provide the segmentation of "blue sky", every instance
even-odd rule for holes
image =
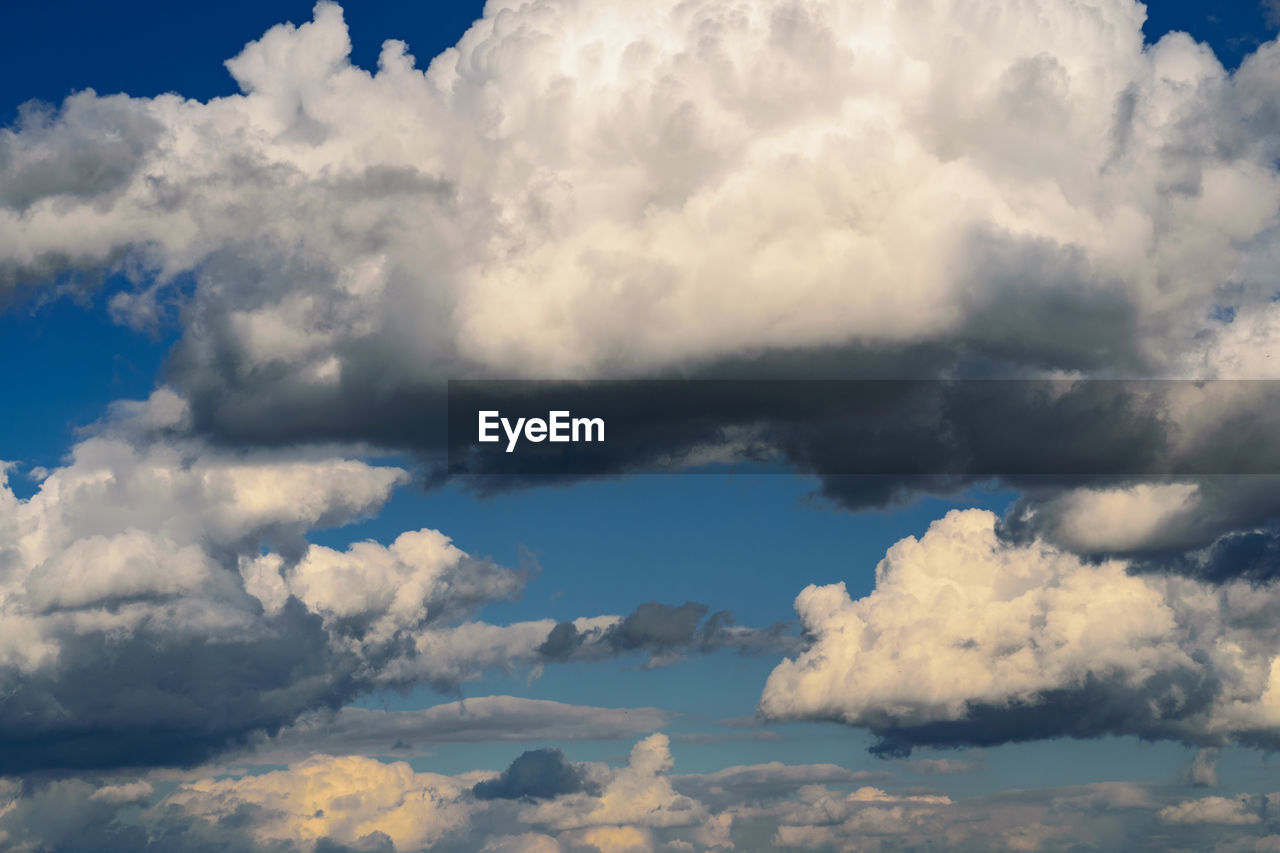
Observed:
[[[641,474],[479,495],[458,482],[427,489],[424,454],[393,422],[422,417],[424,393],[456,374],[603,377],[728,366],[766,373],[772,353],[810,370],[878,365],[943,375],[975,358],[1020,375],[1248,375],[1272,349],[1277,148],[1262,105],[1280,102],[1266,57],[1277,27],[1266,3],[1152,3],[1143,30],[1148,53],[1125,53],[1128,0],[1105,0],[1106,21],[1076,3],[1036,0],[1037,15],[941,20],[940,33],[1009,36],[990,50],[990,98],[965,106],[902,31],[890,47],[918,64],[908,74],[870,50],[865,80],[827,65],[824,10],[775,14],[766,48],[727,39],[742,77],[718,77],[717,54],[694,36],[665,52],[635,43],[608,75],[599,59],[633,28],[665,27],[608,3],[598,18],[573,2],[493,12],[443,84],[393,69],[357,80],[333,43],[345,22],[355,68],[376,69],[383,39],[403,39],[421,71],[483,15],[482,5],[363,3],[313,16],[312,3],[34,4],[3,12],[0,85],[0,361],[0,450],[17,503],[0,499],[1,636],[0,668],[15,697],[0,723],[14,808],[0,830],[38,850],[74,850],[93,834],[162,851],[159,807],[186,810],[177,850],[219,841],[228,802],[282,811],[226,843],[379,845],[381,831],[398,849],[721,850],[729,844],[760,851],[803,836],[812,849],[996,849],[1034,822],[1038,849],[1069,849],[1075,811],[1088,849],[1156,849],[1177,831],[1197,850],[1229,826],[1242,850],[1276,842],[1268,754],[1280,741],[1270,708],[1272,549],[1250,564],[1231,545],[1275,537],[1280,510],[1254,482],[1050,483],[1024,495],[997,481],[866,510],[820,496],[823,472]],[[438,800],[466,817],[406,827],[384,811],[313,830],[291,790],[300,768],[347,735],[305,727],[341,707],[411,712],[494,695],[602,709],[661,708],[674,761],[633,790],[627,768],[645,767],[643,727],[603,735],[475,737],[418,745],[411,770],[466,778]],[[739,654],[727,637],[626,640],[622,619],[650,601],[728,611],[753,639],[786,622],[762,653]],[[468,786],[545,746],[581,764],[575,791],[488,805]],[[477,620],[497,630],[601,618],[561,660],[524,634],[473,654],[465,629]],[[984,578],[964,574],[986,547],[999,589],[1040,590],[1031,617],[976,603],[973,637],[931,608],[985,601]],[[83,793],[84,836],[59,835],[39,820],[40,804],[80,785],[104,801],[158,810],[99,814]],[[769,765],[770,794],[705,792],[692,776],[739,765]],[[439,530],[481,565],[391,544],[417,530]],[[126,673],[119,697],[83,699],[73,673]],[[802,590],[841,583],[861,611],[795,603]],[[1166,39],[1177,29],[1208,45],[1234,82]],[[840,766],[847,774],[807,786],[771,764]],[[1130,784],[1124,820],[1070,797],[1119,797],[1105,782]],[[982,648],[973,672],[932,670],[924,658]],[[434,631],[463,661],[457,678],[433,670]],[[867,829],[868,802],[896,804],[897,830]],[[853,16],[829,27],[858,46],[879,32]],[[823,823],[806,808],[819,783],[842,804]],[[1209,403],[1186,430],[1231,428]],[[878,582],[875,568],[897,542],[926,539],[900,554]],[[244,781],[279,771],[282,800]],[[970,808],[953,825],[927,796]],[[267,732],[305,748],[280,762]],[[228,799],[205,799],[198,778],[219,778]],[[657,802],[645,818],[617,805],[618,797]],[[1043,42],[1043,52],[1021,56],[1011,33]],[[1098,26],[1121,46],[1072,40]],[[420,590],[421,613],[394,599],[400,589]],[[869,751],[888,742],[915,753],[878,759]],[[222,712],[199,708],[210,695],[238,697]],[[552,711],[521,707],[530,731]],[[779,50],[755,78],[750,59]],[[738,23],[708,14],[706,33]]]

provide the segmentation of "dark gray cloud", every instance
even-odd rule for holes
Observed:
[[[708,616],[710,609],[707,605],[690,601],[677,606],[653,601],[638,605],[636,609],[618,622],[604,629],[581,630],[572,622],[559,622],[536,649],[537,654],[549,661],[590,660],[643,651],[658,660],[685,653],[709,653],[725,649],[754,654],[779,654],[799,649],[800,641],[791,623],[780,623],[761,629],[735,626],[730,611],[718,611]]]
[[[917,747],[983,747],[1061,737],[1087,739],[1130,734],[1149,740],[1175,740],[1202,747],[1220,742],[1220,738],[1206,732],[1205,720],[1222,688],[1214,677],[1205,671],[1174,670],[1131,685],[1124,677],[1087,675],[1079,686],[1041,691],[1033,699],[1014,699],[996,704],[970,702],[959,719],[913,724],[897,719],[889,712],[867,715],[866,728],[878,738],[870,752],[884,758],[908,758]],[[1273,735],[1270,742],[1280,745]]]
[[[589,783],[582,769],[568,762],[561,750],[552,748],[524,751],[498,777],[477,783],[471,791],[476,797],[483,800],[502,799],[551,799],[561,795],[584,792],[598,794],[598,787]]]
[[[680,468],[713,460],[740,466],[762,461],[818,476],[820,493],[838,505],[855,510],[903,504],[923,494],[952,494],[974,487],[1018,489],[1020,496],[1002,523],[1001,535],[1019,543],[1039,538],[1095,558],[1117,556],[1133,560],[1138,570],[1171,572],[1220,581],[1268,578],[1275,562],[1260,530],[1280,520],[1280,442],[1280,383],[1268,381],[968,380],[667,381],[580,383],[461,383],[451,395],[451,469],[483,493],[585,476]],[[527,443],[507,454],[505,443],[481,446],[475,442],[475,412],[481,409],[509,412],[512,419],[556,409],[602,417],[610,428],[605,445]],[[563,653],[574,637],[567,626],[554,637],[547,651]]]
[[[358,673],[360,661],[333,649],[319,617],[292,600],[277,617],[264,621],[254,636],[238,640],[194,637],[185,641],[157,631],[141,631],[122,641],[100,632],[65,639],[58,665],[29,675],[6,673],[7,697],[0,712],[0,774],[17,774],[53,769],[198,764],[260,732],[274,733],[307,710],[337,707],[373,685]]]
[[[1170,477],[1063,478],[1058,480],[1012,481],[1022,492],[1001,523],[1001,536],[1012,542],[1028,542],[1038,537],[1097,559],[1116,557],[1130,561],[1136,571],[1174,573],[1214,582],[1242,579],[1262,584],[1276,574],[1275,529],[1280,519],[1280,478],[1270,472],[1253,474]]]
[[[1145,572],[1171,572],[1215,583],[1243,580],[1260,585],[1269,584],[1280,578],[1280,531],[1273,529],[1226,533],[1207,547],[1183,552],[1160,552],[1131,555],[1135,570]]]

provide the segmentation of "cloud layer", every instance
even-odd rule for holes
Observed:
[[[23,850],[186,851],[243,850],[252,853],[335,853],[339,851],[563,853],[707,853],[730,850],[913,851],[1068,851],[1073,849],[1262,851],[1273,849],[1280,834],[1272,816],[1278,794],[1196,797],[1177,787],[1113,781],[1067,787],[1003,791],[957,799],[934,790],[906,787],[886,773],[873,787],[860,775],[829,765],[764,764],[728,768],[713,774],[675,775],[667,738],[659,733],[639,741],[623,765],[567,762],[563,755],[525,752],[501,773],[476,769],[451,776],[365,757],[317,755],[263,772],[182,779],[175,784],[76,777],[27,785],[0,783],[0,842]],[[547,790],[543,774],[518,798],[476,796],[517,779],[532,754],[571,772],[584,790]]]

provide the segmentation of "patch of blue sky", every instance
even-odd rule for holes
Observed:
[[[108,279],[98,294],[77,301],[69,298],[19,302],[0,314],[0,400],[4,403],[0,422],[0,458],[18,464],[19,470],[11,475],[12,486],[21,494],[29,494],[36,484],[22,474],[33,466],[53,467],[61,461],[82,430],[105,416],[109,403],[122,399],[143,399],[154,389],[163,361],[176,338],[176,328],[143,334],[113,322],[105,307],[107,295],[128,284],[118,278]]]
[[[377,517],[337,530],[316,532],[311,541],[337,548],[366,537],[386,543],[403,531],[431,527],[445,532],[465,551],[515,568],[530,554],[542,571],[532,578],[521,601],[490,605],[482,615],[496,621],[538,618],[570,619],[607,613],[625,614],[640,603],[653,600],[679,605],[688,599],[733,612],[739,624],[759,627],[795,617],[790,605],[804,585],[846,582],[851,595],[863,596],[873,588],[874,570],[888,546],[905,537],[923,535],[930,522],[954,508],[980,507],[1001,513],[1016,496],[1009,490],[973,490],[949,497],[926,497],[900,508],[857,514],[839,510],[818,496],[814,478],[783,474],[674,474],[602,479],[508,492],[480,499],[457,484],[429,492],[413,486],[400,489]]]

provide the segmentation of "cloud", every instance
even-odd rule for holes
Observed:
[[[501,837],[490,842],[484,847],[482,853],[560,853],[561,847],[553,837],[536,833],[523,833],[519,835]]]
[[[1218,756],[1218,750],[1211,748],[1199,750],[1191,763],[1185,771],[1186,778],[1194,785],[1198,787],[1216,787],[1218,783],[1215,764]]]
[[[154,792],[153,786],[147,782],[142,780],[115,785],[107,785],[100,788],[89,796],[89,800],[106,802],[116,805],[121,805],[146,801]]]
[[[311,712],[333,712],[361,694],[426,684],[456,695],[461,684],[489,670],[537,669],[550,660],[539,652],[557,624],[549,618],[496,626],[473,618],[484,605],[520,595],[527,575],[463,553],[441,532],[429,529],[402,532],[388,544],[367,540],[336,549],[307,542],[310,531],[347,524],[375,512],[407,477],[404,470],[332,455],[333,449],[246,451],[216,448],[196,439],[139,432],[139,424],[180,424],[187,413],[178,398],[160,392],[144,404],[119,405],[105,423],[74,447],[66,464],[46,473],[34,495],[24,500],[0,487],[0,682],[7,698],[0,712],[0,772],[197,764],[225,750],[257,745]],[[793,641],[781,631],[732,627],[727,612],[712,616],[695,639],[660,633],[661,613],[704,615],[707,607],[650,605],[637,612],[659,614],[640,624],[613,615],[585,617],[571,623],[592,645],[574,660],[598,660],[634,651],[654,658],[730,647],[768,651]],[[482,699],[476,712],[515,726],[524,721],[557,732],[557,712],[595,731],[633,732],[657,727],[659,712],[649,709],[628,726],[601,709],[596,717],[561,706],[522,706]],[[393,724],[435,738],[468,725],[447,723],[448,709]],[[294,748],[309,735],[349,740],[341,718],[319,734],[306,722],[266,749]],[[612,643],[610,629],[632,624],[625,643]]]
[[[654,843],[654,832],[689,834],[705,849],[723,849],[731,817],[712,819],[705,827],[694,820],[708,818],[697,802],[673,793],[664,772],[672,765],[665,738],[657,734],[638,743],[627,766],[572,765],[556,749],[526,752],[501,774],[475,770],[455,776],[416,771],[404,762],[384,762],[359,756],[314,755],[268,772],[186,780],[159,796],[145,780],[100,785],[81,778],[0,787],[0,840],[34,850],[70,850],[96,836],[88,846],[110,852],[139,849],[186,850],[306,851],[328,853],[339,850],[460,851],[485,849],[530,851],[577,850],[584,844],[607,850],[610,844]],[[551,827],[545,809],[566,804]],[[60,808],[71,814],[58,820]],[[536,805],[537,798],[556,798]]]
[[[904,762],[903,766],[914,772],[926,775],[949,775],[967,773],[980,769],[982,765],[975,762],[952,759],[916,759]]]
[[[1121,561],[1091,563],[1041,542],[1013,546],[996,537],[996,516],[983,510],[951,511],[918,540],[910,537],[892,546],[876,570],[876,589],[867,597],[851,602],[843,584],[806,588],[795,601],[802,625],[814,642],[799,658],[782,662],[769,677],[760,700],[761,713],[776,719],[830,719],[869,729],[881,738],[876,751],[901,755],[920,745],[983,745],[1042,738],[1125,734],[1210,746],[1235,741],[1258,744],[1276,743],[1278,719],[1273,714],[1277,660],[1275,627],[1259,615],[1274,605],[1277,589],[1238,583],[1216,587],[1185,579],[1129,574]]]
[[[194,442],[135,444],[102,434],[76,444],[68,463],[48,474],[33,497],[21,501],[7,488],[0,490],[0,671],[7,698],[0,716],[1,767],[10,773],[45,768],[199,762],[262,731],[272,733],[307,711],[337,707],[360,693],[386,684],[390,662],[413,653],[412,640],[425,626],[454,626],[479,604],[516,595],[523,583],[520,573],[468,557],[433,529],[404,533],[389,546],[364,541],[341,552],[304,542],[306,530],[353,521],[377,509],[406,475],[399,469],[314,454],[247,454],[219,451]],[[488,662],[454,663],[465,674]]]
[[[790,630],[791,626],[781,622],[763,630],[734,626],[732,613],[719,610],[703,620],[711,609],[706,605],[692,601],[676,606],[654,601],[638,605],[632,613],[610,623],[593,625],[582,631],[575,622],[558,622],[535,651],[548,661],[595,659],[638,652],[651,654],[650,665],[667,663],[689,652],[708,653],[728,648],[746,654],[773,654],[797,648],[800,641]]]
[[[380,834],[390,839],[397,849],[422,849],[441,836],[465,826],[469,817],[467,806],[462,801],[463,789],[451,777],[415,772],[405,763],[388,764],[357,756],[333,757],[318,755],[285,770],[234,779],[204,780],[180,787],[153,809],[175,808],[210,821],[222,821],[242,813],[251,814],[251,835],[261,843],[273,841],[312,843],[324,838],[347,844],[357,843]]]
[[[823,786],[814,785],[799,790],[794,801],[782,804],[778,809],[779,823],[772,840],[777,846],[805,848],[834,846],[840,849],[849,849],[846,845],[860,842],[877,844],[886,837],[899,840],[937,829],[946,819],[943,813],[953,804],[946,796],[896,796],[879,789],[865,786],[844,795]]]
[[[417,710],[393,711],[349,707],[332,714],[321,712],[305,716],[270,739],[255,745],[250,757],[259,763],[282,763],[313,752],[335,755],[358,754],[374,756],[421,752],[425,746],[441,743],[457,743],[600,740],[623,739],[658,729],[667,721],[669,714],[656,708],[605,708],[507,696],[479,696]]]
[[[1175,850],[1165,828],[1155,821],[1155,803],[1146,787],[1130,783],[1108,782],[1069,787],[1028,790],[1008,790],[951,801],[938,795],[902,794],[866,787],[847,793],[823,785],[808,786],[767,806],[752,818],[758,820],[766,815],[773,828],[769,840],[775,848],[851,851],[925,850],[942,842],[946,849],[961,851],[1006,850],[1065,850],[1078,845],[1105,850],[1138,849],[1148,846]],[[1221,833],[1216,837],[1191,839],[1192,849],[1208,849],[1223,837]],[[1190,837],[1185,833],[1176,840],[1186,845]],[[1204,840],[1208,846],[1193,846]]]
[[[1274,575],[1280,513],[1276,484],[1280,461],[1274,438],[1280,431],[1275,381],[1025,379],[972,381],[903,380],[536,383],[470,383],[450,397],[458,412],[451,435],[472,435],[472,409],[519,409],[519,414],[563,408],[603,415],[611,425],[611,444],[567,455],[557,450],[512,455],[451,447],[450,466],[483,492],[593,474],[680,469],[702,448],[726,452],[730,461],[768,461],[818,476],[822,495],[853,511],[905,502],[922,493],[955,493],[971,487],[1018,489],[1020,496],[1001,524],[1000,536],[1016,543],[1041,539],[1091,559],[1126,558],[1140,572],[1181,574],[1221,584],[1238,579],[1264,583]],[[579,638],[567,624],[556,629],[544,650],[552,658],[574,653]]]
[[[293,598],[269,610],[244,586],[237,561],[272,542],[284,553],[305,553],[304,530],[345,523],[374,511],[405,476],[399,469],[307,454],[266,456],[226,453],[192,444],[138,446],[100,435],[77,444],[68,463],[49,474],[32,497],[20,501],[7,487],[0,490],[0,671],[8,698],[0,717],[5,771],[64,766],[92,767],[132,763],[197,761],[259,729],[274,730],[308,709],[338,704],[366,680],[371,648],[330,641],[323,619]]]
[[[720,809],[778,798],[809,785],[835,785],[866,782],[885,777],[870,771],[854,771],[832,764],[794,765],[777,762],[763,764],[732,766],[710,773],[700,774],[685,774],[673,777],[673,783],[677,790],[702,802]]]
[[[904,3],[881,0],[854,16],[821,4],[749,4],[731,12],[712,0],[652,8],[547,1],[489,8],[457,44],[419,69],[402,42],[386,42],[374,73],[353,66],[341,9],[320,2],[310,23],[275,27],[227,63],[242,93],[213,101],[76,94],[58,108],[32,110],[1,136],[0,281],[12,286],[126,268],[139,284],[112,297],[120,318],[147,323],[181,302],[183,331],[165,375],[189,405],[189,429],[245,446],[333,440],[429,451],[442,445],[443,379],[464,376],[817,376],[1051,375],[1272,377],[1266,359],[1280,312],[1271,302],[1280,183],[1276,167],[1277,44],[1266,43],[1229,74],[1205,47],[1178,33],[1144,47],[1141,4],[1110,0],[1096,7],[1042,0],[975,20],[960,4],[939,3],[923,18]],[[1129,525],[1093,525],[1101,499],[1057,498],[1064,484],[1048,482],[1035,497],[1035,534],[1078,551],[1149,553],[1162,569],[1227,578],[1258,573],[1235,552],[1197,567],[1167,552],[1206,548],[1280,512],[1270,499],[1246,512],[1248,486],[1206,486],[1180,503],[1165,489],[1124,502]],[[800,468],[825,474],[824,493],[851,508],[889,504],[918,491],[953,491],[974,482],[935,441],[847,442],[847,423],[772,423],[764,442]],[[1122,417],[1061,419],[1055,410],[1039,426],[1125,459],[1146,459],[1183,430],[1215,441],[1180,449],[1214,458],[1237,432],[1221,411],[1207,424]],[[929,477],[836,478],[851,444],[888,461],[906,455]],[[710,417],[633,451],[695,452],[729,423]],[[1044,453],[1042,444],[959,419],[979,437],[960,450]],[[1132,483],[1090,483],[1089,492],[1143,491]],[[1202,399],[1182,412],[1217,412],[1221,400]],[[196,284],[188,298],[171,285],[189,272]]]
[[[1164,822],[1178,824],[1200,824],[1204,823],[1244,825],[1261,823],[1259,815],[1246,811],[1247,802],[1241,798],[1206,797],[1199,799],[1186,801],[1160,810],[1157,817]]]
[[[589,787],[582,770],[569,763],[561,751],[553,748],[524,751],[496,778],[479,782],[472,790],[473,794],[480,799],[553,799],[560,795],[587,792]]]
[[[341,9],[322,1],[308,23],[275,27],[226,63],[242,93],[201,103],[170,94],[148,99],[81,93],[4,131],[0,189],[3,281],[38,283],[72,270],[139,269],[139,287],[113,296],[117,315],[141,323],[162,313],[178,273],[196,276],[169,374],[191,401],[195,424],[229,439],[262,442],[312,438],[411,444],[419,425],[403,415],[438,406],[439,380],[460,375],[619,376],[860,348],[880,357],[932,351],[930,373],[962,359],[1047,368],[1165,370],[1233,332],[1213,310],[1266,311],[1280,182],[1273,159],[1276,46],[1268,42],[1229,75],[1207,48],[1178,33],[1144,47],[1141,4],[1117,0],[1089,7],[1044,0],[975,19],[961,3],[938,4],[924,17],[907,4],[881,0],[855,15],[824,4],[660,4],[656,7],[546,0],[526,5],[492,4],[456,45],[418,69],[403,42],[385,42],[375,73],[354,67]]]
[[[661,734],[654,734],[637,743],[631,752],[627,766],[609,775],[597,797],[586,793],[573,794],[530,807],[522,818],[532,824],[545,825],[559,830],[616,825],[635,825],[647,827],[687,826],[704,820],[707,816],[704,808],[696,801],[676,793],[666,775],[673,765],[668,736]]]
[[[1141,849],[1266,850],[1271,842],[1258,815],[1274,794],[1188,800],[1182,786],[1109,782],[1057,788],[1005,790],[953,799],[933,790],[898,787],[890,779],[872,787],[844,768],[771,764],[730,768],[714,774],[669,777],[670,761],[660,737],[639,742],[625,767],[581,763],[582,774],[602,784],[596,794],[564,794],[547,802],[476,798],[471,792],[479,781],[501,779],[501,774],[478,770],[447,776],[412,769],[407,763],[317,755],[265,773],[182,779],[167,771],[168,781],[153,786],[122,775],[104,779],[71,778],[27,783],[0,782],[0,843],[31,850],[184,851],[244,850],[248,853],[334,853],[341,851],[563,853],[620,849],[683,851],[802,849],[887,851],[926,849],[941,842],[956,851],[1063,849],[1082,844],[1101,850]],[[664,789],[664,780],[683,790],[691,783],[708,783],[694,797]],[[549,808],[563,805],[558,817],[577,816],[564,827],[548,824]]]

